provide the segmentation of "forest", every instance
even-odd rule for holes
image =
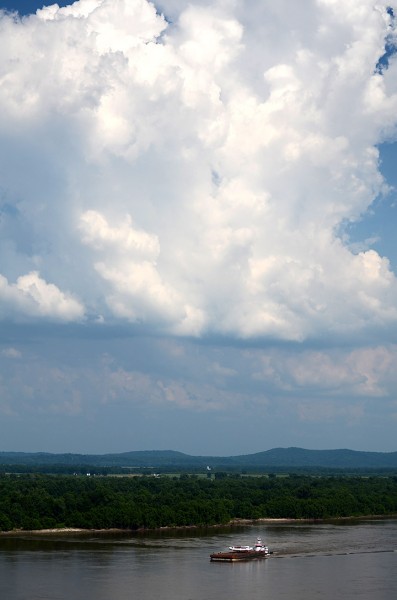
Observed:
[[[143,528],[153,529],[161,527],[206,526],[228,523],[234,519],[287,518],[296,519],[326,519],[375,515],[389,516],[397,514],[397,476],[351,477],[316,477],[304,475],[248,477],[219,473],[210,478],[184,474],[180,477],[152,476],[120,477],[100,477],[31,474],[19,475],[0,474],[0,531],[64,528],[105,529],[115,528],[135,530]]]

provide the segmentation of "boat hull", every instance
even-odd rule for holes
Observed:
[[[220,552],[209,555],[211,561],[225,562],[232,562],[252,560],[259,559],[267,557],[269,553],[265,552],[252,550],[253,551],[233,552]]]

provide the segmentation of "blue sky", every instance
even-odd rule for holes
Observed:
[[[172,449],[193,454],[224,455],[256,452],[279,446],[395,451],[397,419],[397,297],[396,190],[397,62],[395,52],[397,0],[382,5],[372,0],[322,0],[265,2],[257,0],[194,0],[190,5],[176,0],[81,0],[73,4],[43,6],[32,2],[6,3],[0,21],[0,450],[98,453],[150,449]]]

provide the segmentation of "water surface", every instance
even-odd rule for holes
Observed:
[[[311,524],[266,524],[219,529],[153,532],[145,534],[58,534],[33,536],[28,534],[17,537],[0,537],[0,598],[6,600],[124,600],[136,598],[143,600],[218,600],[248,599],[333,600],[340,598],[367,600],[391,600],[397,597],[397,520],[390,520]],[[257,535],[261,537],[275,553],[267,559],[238,563],[210,563],[209,556],[211,552],[222,550],[234,543],[248,544],[254,542]]]

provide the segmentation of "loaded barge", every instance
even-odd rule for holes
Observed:
[[[231,562],[249,560],[268,557],[271,553],[266,545],[263,544],[262,540],[258,538],[254,546],[230,546],[228,551],[214,553],[210,555],[210,561]]]

